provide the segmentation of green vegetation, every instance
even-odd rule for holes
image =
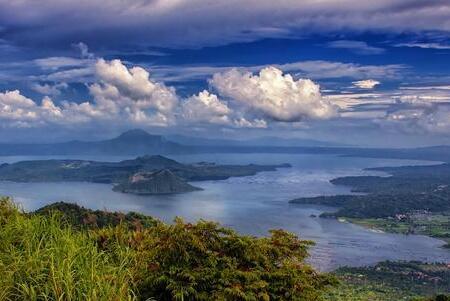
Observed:
[[[397,218],[384,218],[362,219],[356,219],[350,218],[349,221],[363,226],[369,228],[382,230],[386,232],[406,234],[417,234],[435,237],[443,240],[447,242],[446,248],[450,247],[450,212],[444,212],[440,214],[434,214],[427,212],[420,212],[418,213],[408,214],[397,216]]]
[[[170,225],[136,214],[103,213],[82,208],[75,205],[59,203],[44,208],[32,214],[25,214],[16,208],[8,198],[0,200],[0,296],[0,300],[147,300],[151,298],[158,300],[321,300],[325,291],[336,282],[334,277],[317,272],[304,262],[312,242],[300,240],[295,236],[281,230],[271,231],[269,237],[259,238],[239,235],[233,231],[219,226],[215,223],[203,221],[193,224],[177,219]]]
[[[98,248],[96,241],[86,232],[79,232],[67,227],[62,226],[58,215],[52,215],[46,218],[39,216],[27,216],[21,213],[6,199],[1,199],[0,207],[0,300],[134,300],[134,294],[129,284],[134,280],[130,269],[135,263],[135,256],[129,248],[117,244],[108,252],[104,252]]]
[[[368,228],[380,230],[393,233],[427,235],[441,239],[447,242],[446,248],[450,248],[450,205],[450,199],[436,194],[426,193],[419,194],[390,194],[383,195],[379,194],[357,195],[328,196],[296,199],[291,201],[292,203],[315,204],[319,204],[339,207],[338,211],[321,213],[321,217],[330,218],[344,218],[351,222]]]
[[[99,210],[93,210],[84,208],[74,204],[62,202],[58,202],[42,207],[29,215],[34,215],[51,216],[57,212],[61,213],[59,217],[62,222],[78,229],[94,229],[115,226],[124,226],[129,229],[136,230],[144,228],[148,228],[156,225],[159,221],[149,216],[134,212],[131,212],[126,214],[118,212],[110,212]]]
[[[433,297],[426,299],[424,300],[427,301],[450,301],[450,295],[438,294],[440,295],[437,295]]]
[[[138,173],[153,172],[165,169],[172,171],[177,176],[188,181],[217,180],[222,180],[231,177],[247,176],[255,174],[262,171],[273,171],[279,168],[291,166],[289,164],[269,165],[257,165],[253,164],[243,165],[218,165],[211,163],[184,164],[162,156],[156,155],[152,156],[142,156],[135,159],[116,162],[106,162],[79,160],[45,160],[23,161],[10,164],[0,164],[0,180],[6,181],[25,182],[48,182],[71,181],[85,181],[99,183],[120,183],[128,181],[130,177]]]
[[[310,204],[318,204],[337,207],[340,207],[336,212],[326,213],[321,216],[326,217],[338,217],[361,218],[385,218],[417,212],[422,212],[439,213],[450,210],[450,189],[447,189],[441,193],[429,192],[416,193],[386,194],[376,193],[365,195],[348,195],[326,196],[296,199],[291,201],[291,203]]]
[[[450,268],[445,264],[426,264],[418,262],[388,262],[383,262],[371,267],[352,268],[348,267],[338,269],[334,272],[341,281],[341,285],[332,290],[327,296],[327,300],[344,301],[350,300],[359,301],[389,301],[412,300],[449,300],[443,294],[450,292]]]
[[[449,187],[450,183],[450,163],[436,165],[422,166],[388,167],[372,168],[367,170],[387,172],[392,175],[387,177],[371,176],[354,176],[337,178],[330,181],[336,185],[343,185],[352,187],[352,191],[357,192],[361,192],[375,194],[391,195],[412,194],[420,194],[425,193],[449,199],[450,193]]]

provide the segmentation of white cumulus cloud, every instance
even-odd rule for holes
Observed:
[[[51,99],[47,97],[43,98],[41,105],[37,104],[32,100],[22,95],[17,89],[13,91],[7,91],[3,93],[0,93],[0,119],[2,127],[29,127],[43,124],[47,121],[51,120],[58,121],[62,116],[61,109],[55,106]]]
[[[96,83],[89,86],[89,90],[93,98],[92,101],[86,101],[81,103],[62,101],[58,106],[48,97],[44,98],[40,104],[24,96],[17,90],[0,93],[0,118],[2,125],[27,127],[54,124],[65,126],[71,126],[75,124],[89,124],[93,123],[116,124],[131,124],[141,126],[166,126],[174,122],[173,113],[179,101],[174,89],[151,80],[147,71],[139,67],[134,67],[129,69],[118,60],[110,61],[98,60],[95,66]],[[44,85],[35,85],[33,89],[44,94],[51,94],[57,91],[54,86]]]
[[[219,99],[217,95],[213,94],[206,90],[190,97],[182,104],[181,109],[184,121],[191,123],[201,123],[214,124],[239,128],[265,128],[268,126],[266,121],[263,119],[253,118],[250,116],[246,117],[242,112],[230,108],[227,103]]]
[[[332,117],[337,114],[337,108],[325,98],[321,95],[319,85],[308,79],[302,79],[296,80],[289,74],[284,74],[281,70],[274,67],[265,67],[256,76],[250,72],[242,71],[235,69],[222,73],[214,74],[209,83],[217,90],[219,94],[243,106],[256,113],[273,120],[290,122],[306,119],[324,119]]]
[[[354,86],[363,89],[372,89],[376,87],[376,86],[380,84],[380,82],[376,80],[370,79],[366,79],[368,80],[364,80],[356,81],[352,82]]]
[[[175,89],[171,87],[167,87],[163,84],[150,80],[150,74],[144,69],[140,67],[133,67],[129,69],[119,60],[113,60],[108,62],[100,58],[96,65],[96,74],[101,83],[95,85],[91,91],[96,97],[98,94],[102,97],[111,90],[114,90],[113,97],[115,101],[129,103],[139,108],[146,109],[152,108],[165,113],[171,112],[177,104],[178,100]]]
[[[229,114],[232,112],[228,105],[218,99],[217,95],[209,93],[206,89],[198,94],[190,97],[183,103],[182,108],[182,112],[183,116],[186,120],[199,122],[203,122],[217,124],[230,124]]]
[[[140,67],[133,67],[129,69],[119,60],[106,61],[100,58],[95,67],[98,82],[93,84],[89,88],[90,92],[93,96],[97,106],[103,110],[115,114],[121,114],[134,123],[145,125],[166,126],[174,122],[173,112],[178,103],[178,97],[174,88],[165,86],[163,83],[159,83],[152,80],[149,73],[144,69]]]

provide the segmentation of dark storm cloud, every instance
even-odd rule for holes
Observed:
[[[450,30],[450,5],[448,1],[433,0],[429,1],[397,0],[365,1],[357,2],[348,0],[304,1],[291,0],[275,1],[247,0],[242,1],[180,0],[146,0],[134,1],[112,0],[108,1],[92,0],[71,1],[67,0],[18,1],[0,0],[0,28],[4,28],[1,34],[3,38],[13,40],[23,44],[27,43],[44,46],[66,45],[75,41],[82,41],[92,45],[120,45],[131,43],[160,46],[183,46],[195,47],[216,44],[224,44],[235,41],[247,41],[265,37],[295,36],[315,33],[349,31],[357,32],[374,31],[401,32],[406,31],[417,32],[435,30],[446,31]]]

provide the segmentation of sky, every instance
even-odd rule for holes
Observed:
[[[392,147],[406,147],[450,144],[450,2],[438,0],[387,0],[371,1],[325,0],[188,0],[40,0],[0,0],[0,142],[47,142],[77,139],[93,140],[111,137],[129,129],[142,128],[152,133],[166,135],[178,134],[211,138],[248,139],[265,136],[314,139],[361,146]]]

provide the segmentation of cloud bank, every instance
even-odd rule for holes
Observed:
[[[204,90],[183,100],[174,89],[152,79],[149,72],[141,67],[128,67],[119,60],[110,60],[98,59],[94,65],[95,82],[87,86],[92,100],[79,103],[66,101],[56,104],[49,96],[59,94],[59,89],[67,89],[67,83],[35,85],[33,89],[42,94],[46,95],[40,104],[24,96],[17,90],[0,93],[0,115],[3,127],[35,127],[55,124],[68,127],[78,126],[107,125],[123,126],[162,127],[190,124],[195,125],[255,128],[266,128],[270,122],[291,122],[306,119],[326,119],[336,115],[338,109],[321,96],[319,86],[310,80],[302,79],[296,81],[290,74],[284,75],[281,70],[274,67],[263,68],[258,75],[240,72],[236,70],[215,74],[210,82],[219,95]]]
[[[35,85],[33,89],[44,96],[41,101],[36,101],[23,95],[19,90],[6,91],[0,94],[0,127],[8,128],[64,128],[74,130],[98,130],[108,128],[124,129],[131,127],[153,128],[157,127],[177,129],[183,128],[208,129],[264,128],[281,129],[294,129],[312,124],[340,122],[360,120],[372,121],[381,127],[408,133],[428,133],[447,136],[450,132],[450,97],[448,85],[414,87],[410,86],[394,91],[382,92],[323,94],[318,84],[309,79],[298,79],[274,66],[265,67],[255,72],[238,69],[226,70],[213,74],[209,81],[210,89],[185,97],[178,95],[175,89],[157,80],[144,68],[133,66],[129,67],[119,60],[110,60],[98,59],[92,68],[93,81],[87,85],[89,96],[88,100],[77,102],[64,100],[56,101],[52,98],[71,85],[61,82],[53,85],[47,84]],[[354,81],[355,86],[364,89],[373,89],[379,82],[375,80]]]
[[[3,120],[2,125],[6,127],[33,127],[54,124],[65,126],[71,126],[79,124],[111,124],[118,123],[151,126],[166,126],[174,122],[173,111],[178,103],[178,97],[173,88],[167,87],[163,84],[152,81],[148,72],[144,68],[134,67],[129,69],[118,60],[107,62],[101,58],[95,65],[95,74],[97,82],[89,86],[89,90],[94,100],[79,103],[64,101],[57,105],[46,95],[40,104],[24,96],[17,90],[0,93],[0,115]],[[39,85],[34,87],[38,92],[46,94],[54,94],[56,87],[47,85]]]
[[[439,105],[433,104],[433,105],[418,107],[411,107],[403,109],[387,114],[385,126],[392,127],[408,133],[422,133],[441,134],[448,135],[450,132],[450,105]]]

